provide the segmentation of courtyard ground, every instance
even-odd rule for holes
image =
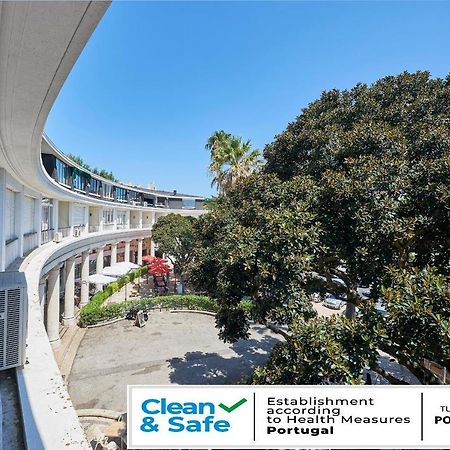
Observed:
[[[249,340],[242,340],[234,344],[225,344],[218,338],[213,316],[200,314],[160,312],[151,312],[146,327],[141,328],[135,327],[133,321],[121,321],[111,325],[88,330],[78,350],[68,382],[69,392],[76,409],[102,408],[120,412],[126,410],[126,384],[231,384],[239,382],[252,373],[253,368],[265,362],[272,348],[281,338],[263,326],[253,326]]]

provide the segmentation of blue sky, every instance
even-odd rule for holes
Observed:
[[[262,149],[300,113],[301,109],[327,89],[351,87],[358,82],[370,83],[383,76],[404,71],[429,70],[433,76],[444,77],[450,72],[450,2],[114,2],[104,16],[69,76],[50,114],[46,127],[47,133],[64,152],[77,154],[92,166],[112,170],[119,179],[144,185],[153,180],[159,188],[208,196],[214,193],[206,169],[210,158],[203,145],[214,130],[222,129],[251,140],[255,147]]]

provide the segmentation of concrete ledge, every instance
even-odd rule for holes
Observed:
[[[96,328],[113,324],[126,319],[127,318],[124,317],[115,319],[109,321],[86,326],[86,328],[90,329],[91,328]]]
[[[41,276],[54,265],[56,261],[61,261],[71,255],[120,236],[133,238],[145,230],[127,230],[118,232],[97,233],[78,238],[68,239],[61,243],[50,243],[37,249],[27,256],[20,265],[19,270],[25,273],[28,289],[28,329],[26,354],[27,362],[23,369],[17,369],[17,381],[23,421],[24,437],[26,442],[27,450],[52,450],[56,449],[79,450],[91,450],[79,421],[56,362],[43,322],[39,300],[39,281]]]
[[[201,314],[211,316],[216,316],[216,313],[207,311],[199,310],[181,309],[173,309],[175,310],[170,310],[170,313],[188,313]]]

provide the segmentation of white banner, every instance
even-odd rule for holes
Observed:
[[[366,448],[413,449],[417,448],[450,449],[450,386],[212,386],[173,386],[128,386],[128,411],[127,436],[129,449],[244,448],[274,449],[279,448],[329,448],[362,449]]]

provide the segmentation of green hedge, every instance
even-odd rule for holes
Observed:
[[[105,320],[109,320],[118,317],[122,314],[123,304],[113,304],[103,307],[104,301],[124,286],[135,279],[147,273],[148,267],[144,266],[118,279],[117,281],[110,284],[104,290],[93,295],[89,302],[80,310],[80,325],[83,326],[91,325]]]
[[[84,327],[126,316],[127,311],[135,305],[144,310],[148,310],[160,308],[169,309],[182,309],[199,310],[213,312],[217,312],[217,302],[206,296],[194,295],[178,295],[151,297],[121,302],[122,303],[103,305],[105,300],[124,286],[125,284],[146,273],[148,268],[144,267],[133,272],[121,278],[116,282],[112,283],[102,292],[96,293],[91,299],[89,303],[82,307],[80,314],[80,326]]]

